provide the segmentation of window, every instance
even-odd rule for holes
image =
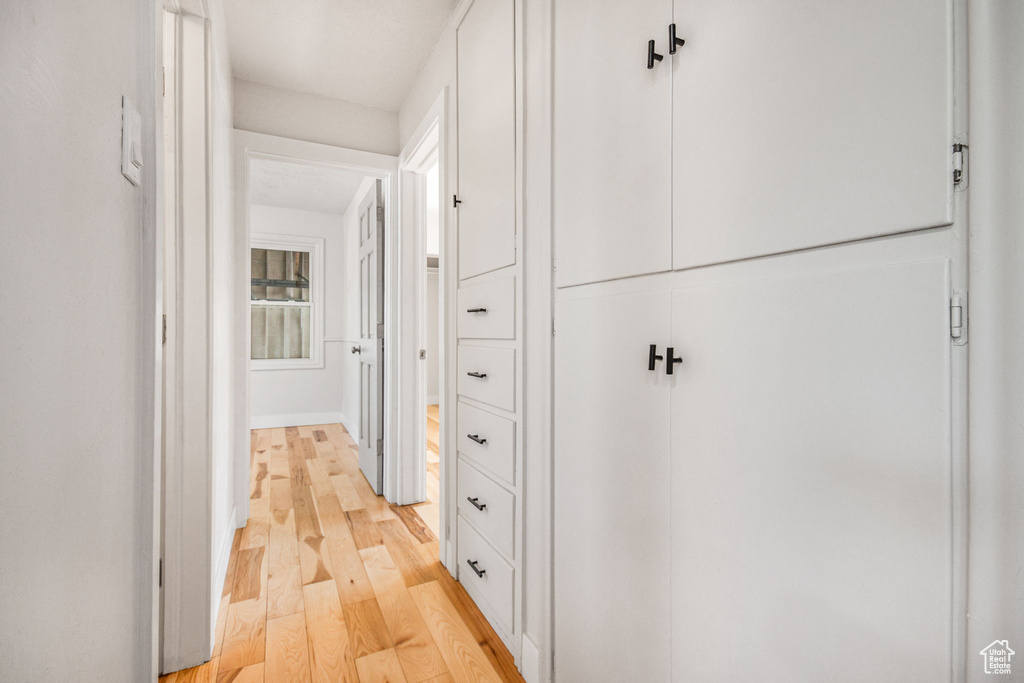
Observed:
[[[322,321],[322,246],[323,238],[311,238],[254,234],[251,243],[251,359],[253,369],[270,369],[312,367],[322,367],[323,326]]]

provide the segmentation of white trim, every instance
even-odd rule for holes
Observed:
[[[439,405],[440,400],[439,395],[426,395],[426,403],[429,407],[429,405]]]
[[[237,513],[237,506],[233,506],[229,518],[231,524],[225,528],[212,578],[213,582],[213,596],[221,596],[226,579],[227,569],[230,559],[235,530],[246,525],[244,520],[238,524]],[[221,602],[219,599],[214,601],[210,617],[211,651],[215,646],[216,626]]]
[[[541,677],[540,652],[538,648],[530,638],[530,637],[524,634],[522,638],[522,649],[521,660],[519,668],[524,679],[527,683],[544,683],[549,679]]]
[[[253,305],[272,306],[308,306],[310,310],[310,358],[273,359],[250,359],[250,370],[306,369],[324,369],[324,286],[325,279],[324,256],[325,240],[321,237],[312,237],[288,235],[273,233],[252,232],[249,237],[250,248],[298,251],[306,251],[310,253],[310,302],[250,300],[250,340],[251,338],[251,309]]]
[[[331,411],[333,412],[260,416],[252,416],[251,421],[251,429],[266,429],[286,427],[344,423],[344,417],[341,411]]]

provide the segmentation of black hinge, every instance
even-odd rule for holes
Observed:
[[[166,345],[167,339],[167,315],[163,313],[162,320],[162,345]]]
[[[159,561],[158,576],[158,587],[162,587],[163,581],[163,562],[162,557]]]
[[[957,143],[953,145],[953,170],[952,174],[954,186],[959,186],[965,183],[966,177],[967,164],[968,146],[961,143]]]

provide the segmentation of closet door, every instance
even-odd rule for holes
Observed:
[[[672,388],[672,598],[673,680],[706,682],[889,681],[948,681],[951,672],[952,550],[949,294],[945,259],[909,264],[673,292],[673,338],[682,357]]]
[[[669,681],[669,387],[661,360],[654,371],[647,371],[649,343],[658,343],[660,355],[669,332],[670,291],[560,302],[556,308],[555,432],[554,515],[554,581],[556,664],[559,681]]]
[[[951,0],[676,0],[675,17],[679,36],[687,41],[674,57],[674,267],[679,269],[948,224],[951,220],[952,92]]]
[[[515,62],[515,0],[475,0],[457,28],[458,158],[458,208],[459,278],[464,279],[514,264],[516,260],[515,240],[516,228],[515,95],[516,85]]]
[[[669,270],[671,266],[671,63],[667,51],[667,27],[671,19],[671,0],[554,0],[554,90],[553,201],[556,260],[556,285],[560,287]],[[647,70],[648,39],[656,39],[656,50],[666,58]]]

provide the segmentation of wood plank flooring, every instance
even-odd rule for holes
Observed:
[[[438,560],[438,506],[437,405],[428,408],[428,502],[416,506],[394,507],[375,495],[358,468],[357,446],[341,425],[255,430],[252,434],[251,517],[246,527],[236,532],[218,616],[214,656],[208,664],[162,676],[161,683],[318,683],[323,682],[388,683],[522,681],[509,653],[461,585],[454,581]]]

